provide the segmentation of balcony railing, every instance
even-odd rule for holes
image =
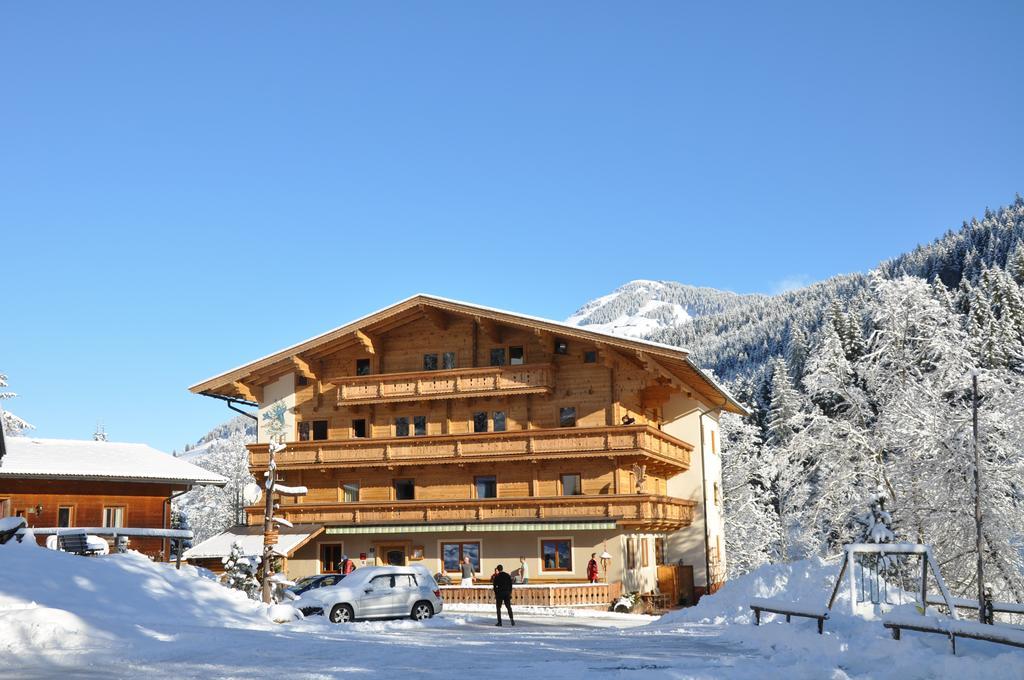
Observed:
[[[669,472],[676,474],[688,468],[692,446],[661,431],[645,425],[610,427],[536,429],[486,433],[310,441],[288,443],[287,448],[276,455],[276,464],[281,468],[395,465],[414,465],[481,462],[617,455],[634,455],[645,458],[652,472]],[[249,445],[250,465],[254,468],[265,468],[270,460],[266,443]]]
[[[340,377],[327,381],[338,386],[338,405],[349,405],[469,397],[480,397],[551,392],[554,384],[554,366],[550,364],[533,364],[531,365],[503,366]]]
[[[674,531],[692,523],[694,502],[672,497],[643,494],[628,495],[598,494],[554,497],[531,497],[449,500],[423,500],[335,503],[307,503],[300,501],[282,504],[278,512],[294,523],[367,524],[450,524],[454,522],[508,522],[569,520],[574,521],[599,520],[614,521],[618,526],[641,530]],[[252,515],[260,513],[262,509],[254,506],[250,510]]]

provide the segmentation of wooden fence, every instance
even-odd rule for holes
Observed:
[[[512,596],[512,606],[565,607],[580,608],[609,609],[612,603],[621,596],[622,587],[620,582],[591,584],[536,584],[514,585]],[[480,604],[493,606],[495,601],[493,589],[490,585],[468,587],[454,586],[441,586],[442,596],[445,604]]]

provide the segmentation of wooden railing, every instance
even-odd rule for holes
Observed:
[[[550,364],[486,367],[339,377],[326,381],[338,386],[338,405],[346,405],[439,399],[462,397],[468,398],[501,395],[551,392],[554,384],[554,366]]]
[[[532,584],[513,586],[512,603],[514,607],[525,606],[610,609],[612,603],[621,596],[622,588],[620,581],[611,583],[549,584],[536,585]],[[451,586],[441,586],[442,595],[445,605],[456,604],[480,604],[493,606],[495,601],[493,589],[489,584],[471,587]]]
[[[647,457],[653,465],[651,469],[662,468],[675,473],[688,468],[692,446],[650,426],[634,425],[629,426],[586,428],[555,428],[469,434],[311,441],[288,443],[285,450],[276,455],[278,468],[332,467],[356,465],[362,466],[373,465],[459,463],[593,456],[615,454],[635,454]],[[255,469],[265,468],[270,460],[266,443],[248,445],[250,453],[250,465]]]
[[[466,522],[569,521],[604,520],[614,521],[618,526],[641,529],[671,531],[687,526],[692,523],[694,501],[670,497],[644,494],[628,495],[599,494],[591,495],[451,500],[365,501],[344,503],[308,503],[299,498],[282,502],[279,512],[292,523],[326,523],[339,525],[408,523],[413,524]],[[252,506],[250,514],[259,512],[260,508]]]

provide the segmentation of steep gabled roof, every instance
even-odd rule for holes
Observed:
[[[21,478],[95,480],[224,486],[227,481],[224,477],[143,444],[84,440],[45,439],[26,437],[7,437],[6,442],[7,453],[0,461],[0,478]]]
[[[748,411],[720,385],[691,361],[686,350],[667,344],[617,336],[547,319],[425,294],[418,294],[324,333],[192,385],[189,389],[194,393],[215,396],[239,397],[232,384],[259,376],[285,372],[290,362],[304,353],[317,352],[326,347],[335,348],[359,344],[361,336],[394,327],[396,320],[429,314],[430,310],[488,320],[503,326],[537,329],[567,339],[580,339],[630,353],[648,355],[692,386],[704,399],[729,411],[746,415]]]

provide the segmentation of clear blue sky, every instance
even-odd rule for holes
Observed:
[[[114,438],[179,449],[231,415],[221,403],[188,394],[187,385],[420,291],[556,318],[633,278],[666,279],[749,292],[866,269],[1024,192],[1023,2],[1000,3],[701,3],[401,3],[3,3],[0,10],[0,364],[21,396],[7,406],[37,425],[39,436],[88,437],[101,419]]]

